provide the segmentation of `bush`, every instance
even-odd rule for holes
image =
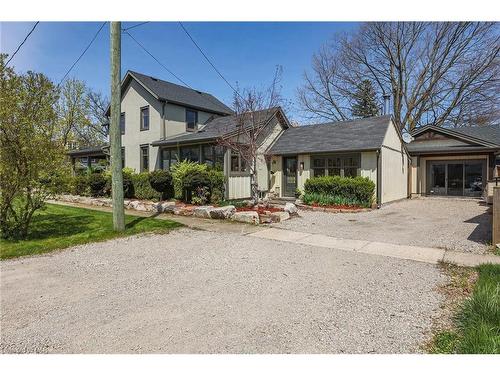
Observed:
[[[314,177],[306,180],[304,188],[305,188],[304,201],[315,199],[319,199],[323,202],[350,202],[348,203],[325,203],[325,205],[336,204],[342,204],[359,205],[367,207],[371,206],[373,199],[375,188],[375,184],[369,178],[361,177],[356,177],[352,178],[348,177],[332,176],[323,176],[321,177]]]
[[[88,180],[88,176],[86,175],[77,175],[72,177],[69,192],[74,195],[84,196],[88,196],[90,194],[89,189]]]
[[[104,196],[105,194],[106,182],[106,177],[104,174],[100,173],[91,173],[88,177],[88,186],[90,193],[91,196],[95,197]]]
[[[219,204],[224,199],[225,185],[225,177],[223,172],[217,169],[211,168],[206,172],[209,180],[210,196],[210,203],[215,204]]]
[[[207,164],[202,164],[195,162],[185,160],[174,164],[171,168],[171,172],[173,183],[175,197],[179,199],[183,199],[184,192],[183,181],[185,177],[188,173],[193,173],[197,172],[199,173],[203,173],[207,172],[208,168]]]
[[[183,192],[182,197],[183,200],[188,203],[199,204],[205,204],[208,202],[210,195],[210,181],[208,173],[205,169],[205,171],[190,170],[183,176],[182,181],[182,188]]]
[[[135,174],[131,175],[134,193],[134,197],[138,199],[145,200],[161,200],[161,193],[154,190],[151,186],[149,178],[149,172],[142,172],[144,173]]]
[[[156,191],[160,193],[163,200],[173,197],[173,192],[172,177],[169,171],[163,170],[154,170],[149,175],[149,179],[151,187]]]

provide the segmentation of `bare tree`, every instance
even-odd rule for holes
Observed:
[[[106,125],[108,121],[106,114],[107,108],[109,107],[110,101],[108,97],[104,95],[100,92],[92,91],[90,88],[87,93],[87,96],[89,104],[89,113],[90,125],[97,134],[101,137],[103,141],[106,140],[108,134],[108,130]]]
[[[60,89],[60,95],[56,107],[60,132],[59,135],[65,147],[71,146],[84,147],[101,144],[105,141],[106,131],[101,125],[103,119],[100,113],[101,109],[97,107],[104,105],[105,98],[99,97],[100,94],[90,94],[84,82],[73,78],[66,81]]]
[[[238,86],[234,94],[233,101],[234,116],[236,123],[236,129],[230,126],[221,133],[225,134],[218,139],[218,144],[226,149],[230,150],[235,159],[238,163],[238,169],[242,172],[246,172],[250,175],[251,193],[252,201],[256,204],[259,198],[258,193],[257,166],[258,158],[265,158],[264,151],[260,148],[262,141],[266,134],[268,121],[273,114],[280,116],[280,107],[287,104],[281,94],[281,85],[282,67],[277,67],[273,80],[268,88],[260,90],[254,88],[241,90]]]
[[[481,125],[498,121],[499,108],[498,85],[500,38],[498,26],[494,23],[480,23],[464,22],[456,23],[399,22],[395,23],[365,23],[353,34],[340,36],[313,57],[313,74],[305,76],[304,86],[299,90],[299,96],[303,109],[314,116],[334,120],[342,120],[348,117],[347,108],[351,107],[350,96],[355,83],[367,78],[373,82],[379,95],[392,94],[392,112],[396,122],[403,128],[410,130],[424,124],[461,126],[477,124]]]

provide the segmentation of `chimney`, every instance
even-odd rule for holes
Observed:
[[[383,97],[384,102],[383,109],[383,115],[387,115],[390,114],[390,97],[392,97],[388,94],[384,94]]]

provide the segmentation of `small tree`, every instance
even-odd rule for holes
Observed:
[[[377,104],[376,93],[370,80],[364,79],[366,80],[361,81],[356,90],[352,95],[354,102],[352,106],[352,115],[355,117],[359,117],[364,118],[376,116],[380,113]]]
[[[251,192],[251,198],[255,205],[258,201],[257,160],[259,156],[259,148],[261,144],[263,135],[269,118],[278,111],[278,107],[282,106],[284,103],[281,93],[281,83],[282,68],[278,66],[271,84],[266,90],[248,89],[240,90],[238,86],[234,94],[233,101],[234,116],[236,123],[236,130],[227,128],[223,136],[219,137],[218,144],[223,147],[229,150],[240,158],[242,167],[246,168],[250,176]],[[232,134],[227,137],[227,133]]]
[[[2,238],[26,238],[34,212],[43,207],[45,200],[62,188],[67,165],[62,144],[57,137],[55,104],[57,100],[57,92],[52,82],[42,74],[30,72],[18,76],[13,69],[5,66],[6,55],[0,55],[0,229]]]

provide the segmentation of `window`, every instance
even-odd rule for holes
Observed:
[[[149,130],[149,106],[145,106],[147,107],[142,107],[140,110],[140,129],[141,131],[145,130]]]
[[[124,133],[125,135],[125,113],[123,113],[125,112],[121,113],[120,118],[120,128],[122,136]]]
[[[242,173],[248,172],[247,171],[247,165],[246,161],[242,158],[240,154],[238,154],[233,151],[231,154],[231,162],[230,167],[231,172]]]
[[[314,157],[312,161],[313,176],[315,177],[328,175],[332,176],[336,175],[346,177],[354,177],[358,176],[358,171],[360,167],[360,154],[354,154],[352,155],[331,155]]]
[[[217,145],[215,146],[214,147],[214,167],[219,170],[223,170],[224,168],[224,155],[225,151],[223,147],[224,146]]]
[[[200,160],[200,147],[198,146],[188,146],[186,147],[181,147],[180,150],[180,159],[183,160],[187,160],[195,162],[199,162]]]
[[[186,109],[186,131],[195,131],[198,121],[198,113],[195,111],[188,109]]]
[[[140,168],[141,172],[150,170],[149,169],[149,146],[147,145],[143,145],[145,146],[140,146],[140,154],[141,158],[140,163]]]
[[[203,145],[202,148],[202,162],[210,166],[214,166],[214,146],[212,145]]]
[[[177,149],[163,149],[162,152],[162,169],[167,170],[168,170],[175,164],[179,161],[179,159]]]

